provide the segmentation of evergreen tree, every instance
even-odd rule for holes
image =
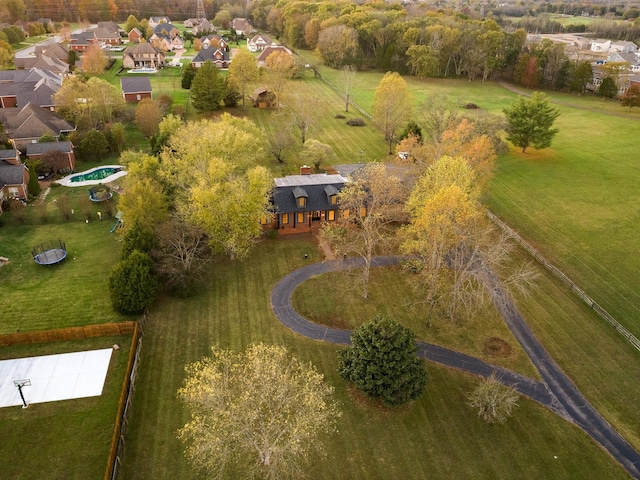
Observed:
[[[602,81],[598,89],[598,95],[607,98],[615,98],[618,90],[615,81],[612,77],[605,77]]]
[[[197,109],[211,111],[219,109],[222,101],[226,94],[226,83],[224,77],[220,76],[219,69],[211,61],[207,61],[203,66],[199,68],[193,80],[191,87],[191,98],[193,106]]]
[[[28,162],[27,165],[29,172],[29,176],[28,189],[29,195],[36,196],[40,195],[40,186],[38,180],[38,176],[36,170],[36,162]]]
[[[547,96],[541,92],[534,92],[531,97],[519,97],[514,104],[503,110],[506,116],[508,124],[507,129],[508,136],[507,139],[515,145],[522,148],[523,154],[527,147],[531,145],[538,149],[549,147],[553,138],[559,130],[551,128],[555,120],[559,115],[559,111],[551,106]]]
[[[339,374],[369,396],[391,406],[399,406],[420,396],[426,387],[427,376],[423,360],[416,357],[417,348],[414,332],[389,318],[379,315],[371,321],[359,327],[351,334],[352,346],[339,353]]]
[[[181,85],[183,89],[190,89],[194,78],[197,72],[196,68],[190,63],[184,68],[182,76]]]
[[[152,271],[153,262],[147,254],[134,249],[131,254],[116,264],[109,274],[107,281],[113,307],[117,312],[127,315],[142,313],[154,300],[159,290],[159,282],[157,277]]]

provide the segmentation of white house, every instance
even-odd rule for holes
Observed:
[[[276,42],[271,39],[268,35],[260,34],[261,35],[256,35],[249,40],[247,44],[249,52],[255,52],[262,51],[267,47],[276,45]]]
[[[590,50],[596,52],[609,52],[612,42],[609,40],[600,39],[596,39],[591,42]]]
[[[628,41],[618,41],[612,43],[609,50],[610,52],[623,53],[633,53],[638,51],[638,47],[635,43]]]

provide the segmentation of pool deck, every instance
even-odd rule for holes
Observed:
[[[127,174],[127,170],[121,170],[112,175],[99,180],[95,180],[76,182],[72,182],[71,178],[78,175],[84,175],[89,174],[97,170],[107,168],[117,168],[124,169],[123,165],[104,165],[81,172],[77,172],[67,176],[57,181],[58,184],[69,187],[78,187],[102,184],[113,181]]]

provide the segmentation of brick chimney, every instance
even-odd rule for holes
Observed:
[[[300,167],[300,175],[309,175],[312,173],[311,168],[311,167],[307,165],[304,165]]]

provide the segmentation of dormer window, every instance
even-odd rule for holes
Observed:
[[[334,186],[330,185],[324,187],[325,194],[327,195],[327,200],[330,205],[337,205],[338,199],[337,200],[338,191]]]
[[[308,196],[306,190],[300,187],[295,187],[292,192],[296,201],[296,204],[298,208],[302,208],[307,206],[307,202]]]

